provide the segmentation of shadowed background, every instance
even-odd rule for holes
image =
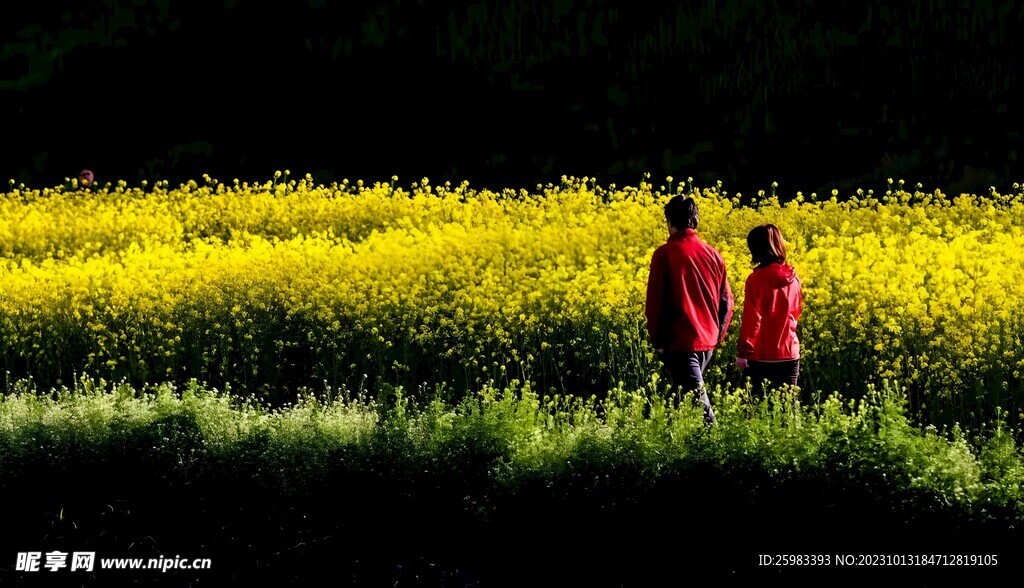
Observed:
[[[317,181],[430,177],[435,182],[468,180],[478,187],[529,187],[568,175],[596,177],[600,183],[637,183],[645,171],[657,180],[691,176],[704,185],[721,179],[729,191],[755,192],[778,180],[781,194],[861,187],[883,190],[887,176],[950,192],[1004,190],[1020,179],[1020,108],[1011,97],[1020,89],[1018,47],[1024,8],[1008,0],[966,3],[935,0],[890,7],[887,2],[711,0],[675,3],[657,12],[643,3],[602,0],[508,0],[443,4],[421,0],[265,2],[235,0],[196,3],[173,0],[96,0],[51,2],[1,8],[0,29],[0,113],[4,135],[0,176],[35,186],[57,184],[88,166],[100,181],[183,180],[208,173],[220,179],[268,179],[276,168],[313,173]]]

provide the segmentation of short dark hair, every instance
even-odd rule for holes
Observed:
[[[698,209],[695,201],[691,198],[680,195],[676,195],[666,204],[664,209],[666,218],[670,225],[674,227],[678,230],[687,229],[696,229],[699,220]]]
[[[778,262],[785,262],[787,254],[784,240],[780,231],[774,224],[766,224],[752,228],[747,237],[747,242],[752,258],[752,264],[757,265],[765,265]]]

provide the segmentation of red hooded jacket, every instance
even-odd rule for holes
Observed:
[[[723,341],[734,311],[734,300],[726,275],[725,263],[719,252],[702,241],[693,229],[685,229],[670,235],[667,243],[656,249],[652,257],[646,299],[647,330],[655,347],[675,351],[704,351],[712,349]]]
[[[802,287],[793,267],[782,263],[774,263],[754,269],[747,279],[745,286],[745,296],[737,354],[741,358],[758,361],[775,361],[800,359],[800,347],[796,332],[798,320],[802,311]]]

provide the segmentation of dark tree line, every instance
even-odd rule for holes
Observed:
[[[602,183],[636,183],[643,173],[724,181],[728,189],[751,193],[778,180],[781,194],[884,186],[887,176],[950,191],[986,191],[990,184],[1004,190],[1024,177],[1017,162],[1021,152],[1017,32],[1024,19],[1024,8],[1007,1],[956,2],[937,0],[894,6],[884,2],[705,0],[656,11],[642,3],[601,0],[508,0],[455,5],[420,0],[264,2],[246,0],[188,3],[175,0],[97,0],[90,2],[50,2],[21,6],[0,20],[0,107],[5,137],[0,175],[35,185],[53,185],[89,166],[101,180],[186,179],[208,173],[223,180],[268,178],[277,168],[312,173],[323,182],[342,178],[468,180],[479,186],[530,186],[568,174],[595,177]]]

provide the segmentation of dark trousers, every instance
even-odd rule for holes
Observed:
[[[693,352],[671,351],[667,350],[661,354],[661,359],[670,374],[672,381],[673,388],[681,387],[684,392],[695,392],[703,406],[705,421],[714,425],[715,417],[704,382],[703,375],[709,364],[714,350]]]
[[[755,394],[761,394],[766,385],[769,389],[776,389],[786,385],[798,386],[800,359],[796,360],[777,362],[748,361],[748,365],[745,375],[750,379]]]

